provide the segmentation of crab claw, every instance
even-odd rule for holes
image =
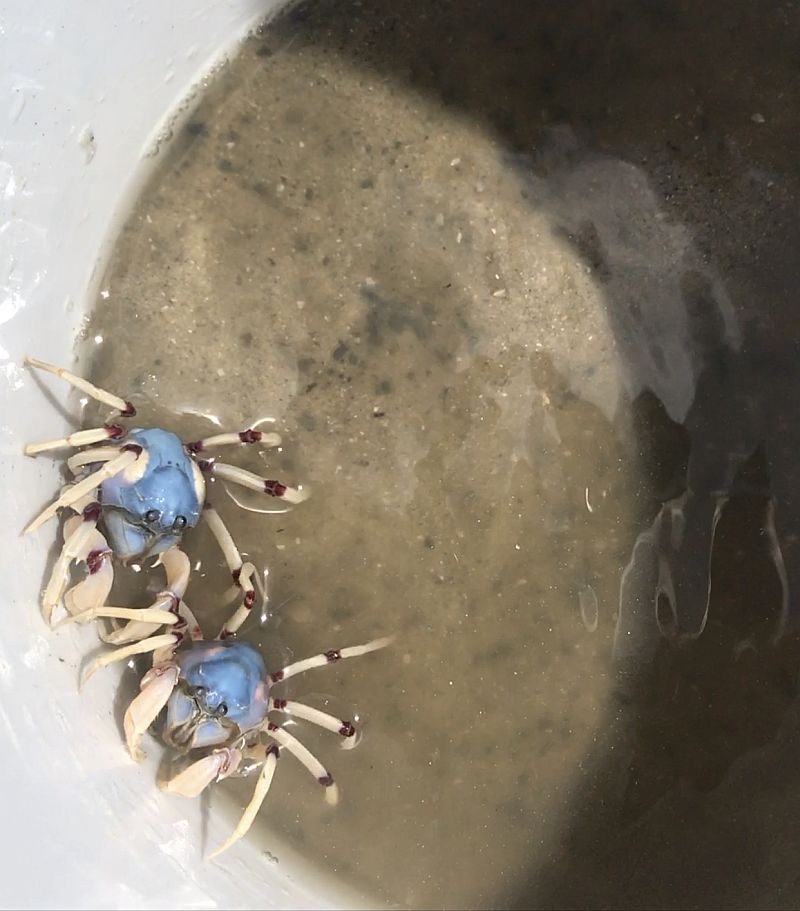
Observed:
[[[124,730],[128,749],[133,759],[139,763],[146,756],[139,746],[139,741],[166,704],[178,680],[179,671],[176,665],[164,665],[152,669],[142,678],[139,695],[134,698],[124,715]]]
[[[231,775],[238,767],[242,758],[241,752],[234,748],[223,748],[194,762],[172,779],[159,785],[165,791],[189,798],[198,796],[208,785]]]

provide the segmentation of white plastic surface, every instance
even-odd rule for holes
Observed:
[[[87,291],[102,248],[125,213],[168,114],[223,54],[276,4],[273,0],[10,0],[0,6],[0,482],[4,506],[0,528],[1,627],[0,632],[0,907],[118,908],[327,907],[326,902],[287,873],[287,863],[271,864],[255,844],[245,841],[216,862],[203,861],[203,836],[210,851],[229,831],[213,812],[204,834],[203,803],[164,796],[155,786],[156,748],[145,765],[137,767],[124,752],[113,707],[118,674],[104,671],[77,693],[77,665],[96,641],[93,630],[48,632],[39,616],[38,599],[47,552],[55,544],[56,522],[23,540],[18,532],[56,491],[57,473],[52,460],[22,458],[25,440],[58,435],[66,422],[20,362],[26,351],[62,364],[72,364],[73,341],[87,301]],[[43,383],[63,403],[68,390],[52,377]]]

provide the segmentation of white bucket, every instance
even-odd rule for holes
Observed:
[[[94,275],[170,127],[170,119],[202,86],[202,80],[246,32],[274,8],[277,0],[70,0],[8,0],[0,16],[3,125],[0,141],[0,476],[4,500],[0,555],[3,624],[0,634],[0,778],[3,784],[0,856],[0,906],[80,908],[291,908],[332,906],[307,872],[290,862],[270,863],[260,848],[246,839],[214,863],[202,858],[229,833],[229,826],[204,804],[163,795],[155,786],[157,748],[142,766],[134,765],[123,748],[113,703],[119,675],[106,671],[77,693],[78,664],[98,643],[93,630],[47,631],[37,604],[47,555],[55,542],[55,522],[23,539],[19,530],[57,492],[58,472],[53,460],[23,458],[24,441],[59,435],[67,424],[21,361],[26,352],[69,366]],[[47,377],[44,384],[61,404],[67,400],[67,386]]]

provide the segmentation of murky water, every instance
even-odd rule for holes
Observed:
[[[262,643],[271,663],[393,632],[399,638],[388,652],[314,672],[291,686],[292,696],[362,720],[365,735],[354,751],[342,752],[333,736],[297,727],[341,783],[343,803],[330,812],[313,783],[286,760],[254,834],[275,855],[288,843],[364,893],[401,906],[486,907],[510,904],[668,904],[683,894],[706,895],[706,882],[685,893],[651,883],[669,840],[679,838],[697,794],[722,786],[734,760],[773,740],[793,702],[797,663],[781,548],[791,544],[770,497],[791,476],[786,444],[765,447],[763,408],[746,396],[741,288],[725,241],[709,256],[709,222],[697,217],[705,187],[695,186],[680,210],[640,145],[623,148],[618,123],[587,137],[578,129],[592,118],[554,112],[543,83],[497,80],[496,61],[528,59],[501,12],[491,21],[495,53],[466,28],[474,56],[454,50],[454,34],[411,3],[401,18],[356,4],[339,18],[324,4],[300,9],[254,38],[206,96],[123,231],[88,330],[96,382],[151,402],[141,410],[195,439],[213,422],[234,430],[268,416],[285,437],[281,452],[236,451],[230,460],[313,491],[309,502],[274,517],[241,511],[216,484],[211,493],[243,550],[270,573],[269,618],[261,628],[255,616],[242,635]],[[186,545],[204,563],[186,597],[214,633],[225,614],[209,595],[229,584],[206,532],[199,530]],[[544,40],[554,27],[543,7],[529,29],[542,59],[560,54]],[[449,68],[415,51],[438,34],[453,55]],[[494,95],[489,119],[475,115],[481,71]],[[514,100],[526,96],[536,140],[527,139]],[[709,809],[705,827],[724,826],[724,810]],[[768,174],[781,165],[750,146]],[[242,800],[235,782],[216,789]]]

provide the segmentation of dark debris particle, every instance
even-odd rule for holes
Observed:
[[[424,546],[428,549],[435,549],[435,543],[434,539],[430,536],[426,536],[423,541]]]
[[[384,417],[386,413],[383,411],[373,411],[372,413],[372,417],[375,418],[380,418]]]
[[[360,183],[360,187],[363,189],[370,189],[374,188],[374,180],[371,178],[364,178]]]
[[[195,137],[207,135],[209,131],[207,125],[202,121],[190,121],[184,128],[186,133]]]
[[[224,173],[228,173],[233,172],[234,168],[233,163],[228,159],[223,158],[219,160],[217,166],[219,171]]]
[[[240,334],[240,341],[243,347],[251,347],[254,339],[253,333],[249,331],[246,331]]]
[[[349,345],[341,339],[332,353],[332,356],[335,361],[343,361],[349,351]]]

